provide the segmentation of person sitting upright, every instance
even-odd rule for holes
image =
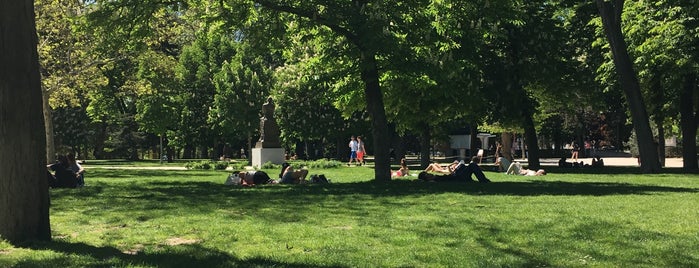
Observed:
[[[397,170],[393,172],[392,173],[392,177],[396,177],[409,176],[409,169],[406,163],[406,162],[405,158],[402,158],[401,161],[400,165],[401,167]]]
[[[49,187],[54,188],[76,188],[78,185],[78,175],[70,169],[70,163],[66,155],[59,155],[57,163],[47,165],[48,169],[55,172],[53,174],[47,171],[47,176],[49,183]]]
[[[509,167],[511,163],[509,160],[501,155],[496,159],[495,165],[498,166],[498,170],[499,172],[503,172],[507,170]]]
[[[308,170],[307,169],[303,169],[295,170],[294,169],[292,165],[288,164],[288,166],[283,170],[281,178],[280,183],[285,184],[299,184],[306,183],[306,178],[308,174]]]

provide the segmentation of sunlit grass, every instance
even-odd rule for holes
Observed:
[[[51,223],[54,241],[38,242],[19,247],[0,242],[0,266],[39,267],[101,266],[160,267],[248,267],[252,266],[311,267],[500,267],[504,266],[581,267],[671,267],[699,265],[699,197],[699,175],[671,174],[646,175],[630,174],[582,174],[554,172],[544,177],[507,176],[499,173],[487,172],[492,184],[424,183],[410,177],[386,183],[372,182],[373,170],[365,167],[344,167],[336,169],[312,170],[312,174],[325,174],[333,183],[324,185],[264,185],[250,188],[223,186],[227,171],[187,171],[91,169],[84,189],[52,189]],[[266,170],[273,178],[279,170]]]

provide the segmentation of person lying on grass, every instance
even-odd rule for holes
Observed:
[[[515,175],[534,176],[541,176],[546,175],[546,171],[544,169],[532,170],[523,168],[520,163],[517,162],[511,163],[506,173],[508,175]]]
[[[283,163],[282,168],[283,166],[283,171],[279,183],[286,184],[299,184],[306,183],[306,178],[308,174],[308,169],[302,169],[294,170],[293,166],[287,163]]]
[[[459,163],[459,161],[455,160],[455,161],[446,167],[442,167],[440,164],[436,163],[431,163],[424,171],[424,172],[428,172],[446,174],[451,174]]]
[[[257,184],[275,184],[278,182],[271,179],[268,174],[263,171],[235,171],[225,182],[226,185],[234,185],[253,186]]]
[[[476,162],[478,161],[478,157],[474,157],[471,162],[467,166],[465,163],[461,162],[458,163],[451,174],[445,175],[438,175],[429,173],[424,171],[419,174],[418,177],[419,180],[436,182],[449,181],[474,182],[473,177],[474,173],[479,182],[484,183],[491,182],[485,175],[480,168]]]

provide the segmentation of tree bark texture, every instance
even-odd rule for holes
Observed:
[[[361,78],[365,84],[364,90],[367,106],[367,110],[371,116],[373,140],[375,160],[375,180],[380,181],[388,181],[391,179],[390,152],[390,135],[384,107],[383,96],[380,88],[379,77],[375,55],[374,53],[362,49],[360,61]]]
[[[643,100],[638,79],[634,70],[621,29],[621,14],[623,10],[624,0],[613,0],[609,2],[602,0],[596,0],[605,31],[612,53],[614,62],[620,82],[628,102],[632,118],[634,130],[636,132],[642,172],[647,173],[654,173],[660,171],[660,165],[655,144],[653,138],[646,107]]]
[[[42,89],[42,102],[45,128],[46,148],[46,162],[50,163],[56,160],[56,153],[54,141],[54,134],[53,136],[54,131],[52,119],[52,115],[51,108],[49,104],[49,93]]]
[[[0,149],[0,213],[0,237],[14,243],[30,240],[50,240],[49,205],[48,182],[46,178],[46,141],[42,109],[42,96],[38,63],[37,40],[34,19],[33,1],[29,0],[6,1],[2,0],[0,4]]]
[[[522,153],[524,157],[526,155],[529,169],[539,169],[541,165],[540,164],[538,140],[534,123],[531,113],[527,111],[527,115],[524,116],[524,124],[526,148],[523,148]]]
[[[512,162],[514,160],[514,156],[512,154],[512,146],[513,138],[511,133],[507,132],[503,132],[501,135],[501,143],[502,148],[500,150],[501,155]]]
[[[699,163],[697,157],[696,137],[699,124],[699,103],[697,103],[699,97],[697,93],[697,79],[696,74],[693,73],[685,75],[680,101],[680,122],[682,134],[683,162],[683,169],[686,171],[691,171],[699,169]]]
[[[431,140],[432,136],[431,133],[431,129],[425,123],[420,133],[420,157],[421,161],[420,162],[421,168],[424,169],[430,164],[430,156]]]

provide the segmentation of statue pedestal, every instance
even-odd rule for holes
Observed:
[[[283,148],[252,148],[252,166],[259,168],[265,163],[269,161],[275,164],[282,164],[285,160],[284,156],[285,152]]]

